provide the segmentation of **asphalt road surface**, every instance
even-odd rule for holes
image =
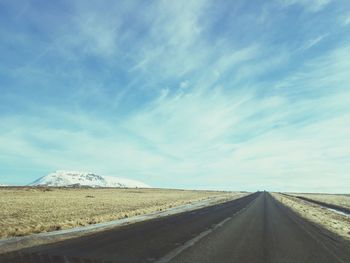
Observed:
[[[350,262],[350,247],[349,243],[334,235],[307,222],[276,201],[267,193],[256,193],[240,199],[194,211],[138,223],[78,238],[44,246],[40,246],[4,256],[0,256],[0,262],[82,262],[155,262],[159,263],[168,262],[214,262],[263,263],[267,262],[324,263]]]

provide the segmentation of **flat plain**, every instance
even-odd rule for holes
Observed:
[[[101,188],[97,189],[87,188],[56,188],[34,187],[0,187],[0,238],[4,238],[16,236],[22,236],[31,234],[71,228],[120,219],[167,209],[173,207],[182,205],[197,201],[215,197],[223,200],[228,200],[234,197],[244,196],[244,193],[234,192],[208,191],[173,190],[165,189],[119,189],[115,188],[111,189]]]

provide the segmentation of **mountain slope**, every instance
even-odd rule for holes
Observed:
[[[102,176],[91,173],[84,172],[70,171],[56,171],[56,172],[40,178],[29,185],[34,186],[54,186],[58,187],[67,186],[77,186],[100,187],[109,187],[132,188],[150,188],[148,185],[138,181],[121,178],[106,176]]]

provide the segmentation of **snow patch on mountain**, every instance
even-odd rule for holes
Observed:
[[[29,185],[34,186],[52,186],[56,187],[75,186],[100,187],[108,187],[131,188],[149,188],[150,186],[141,182],[134,180],[109,176],[103,176],[92,173],[75,171],[56,171],[56,172],[49,174],[38,179]]]

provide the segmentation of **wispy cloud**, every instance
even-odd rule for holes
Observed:
[[[306,9],[308,11],[312,12],[316,12],[320,11],[325,8],[328,4],[329,4],[334,0],[278,0],[279,2],[285,6],[299,5]]]
[[[343,13],[327,10],[332,1],[277,1],[272,0],[263,4],[246,2],[214,4],[210,1],[190,2],[185,1],[144,3],[129,1],[123,4],[114,3],[107,6],[100,3],[64,2],[60,7],[42,6],[49,16],[39,19],[34,5],[29,5],[16,23],[0,28],[6,38],[0,46],[0,51],[8,65],[0,64],[1,87],[0,108],[0,179],[6,183],[27,183],[39,176],[56,169],[91,170],[102,174],[123,176],[142,180],[155,186],[198,188],[240,189],[253,190],[262,189],[300,191],[348,191],[350,183],[346,173],[349,169],[350,141],[349,75],[350,47],[343,27],[335,30],[333,20],[339,21]],[[288,7],[299,6],[308,12],[300,12],[298,20]],[[320,15],[324,20],[322,30],[315,26],[314,19]],[[13,13],[20,11],[12,6]],[[34,30],[26,29],[28,23]],[[235,16],[226,10],[234,10]],[[294,26],[286,31],[286,25]]]
[[[343,16],[341,16],[341,23],[345,25],[345,26],[350,25],[350,14],[346,14]]]
[[[303,44],[300,48],[299,50],[305,51],[306,50],[315,46],[320,43],[323,39],[327,37],[327,35],[325,34],[323,35],[321,35],[314,38],[310,39]]]

